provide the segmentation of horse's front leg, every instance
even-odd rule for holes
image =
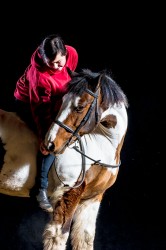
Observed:
[[[85,181],[86,185],[80,202],[74,215],[72,228],[71,233],[71,241],[73,250],[94,250],[94,241],[96,229],[96,225],[97,217],[101,202],[104,194],[107,189],[113,185],[117,177],[118,170],[114,174],[106,168],[97,165],[93,165],[86,173]]]
[[[75,189],[71,189],[63,194],[62,198],[56,202],[53,214],[51,221],[47,225],[44,232],[43,236],[44,242],[43,240],[44,246],[44,250],[65,250],[66,248],[66,244],[69,236],[70,228],[72,221],[74,213],[81,198],[81,194],[83,193],[84,189],[84,184],[81,185],[81,186]]]
[[[91,199],[83,200],[79,205],[74,215],[72,228],[71,233],[71,239],[72,249],[75,250],[93,250],[94,248],[94,242],[96,227],[96,222],[98,213],[102,198],[103,194],[100,194]]]

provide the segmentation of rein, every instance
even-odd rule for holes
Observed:
[[[85,89],[85,93],[86,92],[92,96],[94,97],[94,99],[89,108],[85,116],[82,120],[79,126],[74,131],[69,127],[63,123],[56,119],[54,122],[55,123],[59,125],[59,126],[63,128],[68,132],[72,134],[65,146],[69,146],[70,143],[73,137],[73,136],[77,137],[80,147],[80,149],[76,146],[73,147],[76,151],[80,153],[82,157],[82,169],[80,174],[78,178],[78,180],[81,178],[80,182],[79,180],[73,187],[70,188],[76,188],[80,186],[83,182],[85,178],[85,157],[89,159],[94,162],[95,165],[98,165],[109,168],[117,168],[121,165],[121,161],[119,164],[115,165],[111,165],[100,162],[102,160],[95,160],[86,155],[85,152],[84,148],[80,135],[78,135],[79,130],[85,125],[90,116],[93,109],[95,108],[95,113],[96,125],[98,122],[98,109],[97,100],[99,95],[100,87],[99,89],[100,80],[96,88],[96,92],[94,93],[90,90],[89,89]],[[68,185],[63,182],[57,174],[57,175],[59,179],[67,188]],[[81,173],[82,174],[82,178],[81,175]]]
[[[78,188],[83,182],[85,178],[85,154],[81,154],[82,158],[82,168],[80,174],[78,178],[78,180],[80,179],[82,173],[82,177],[80,181],[75,182],[77,183],[72,187],[70,188]],[[85,152],[83,144],[81,140],[81,137],[79,136],[77,136],[77,140],[78,139],[81,150],[80,152],[83,152],[81,151]],[[65,187],[69,187],[69,185],[64,183],[59,176],[57,172],[57,170],[56,172],[57,176],[60,181],[62,182]],[[56,170],[56,168],[54,169]]]
[[[120,167],[121,163],[121,160],[118,165],[113,165],[107,164],[100,162],[102,160],[97,160],[97,161],[86,155],[85,152],[83,144],[81,140],[81,136],[77,137],[80,147],[81,150],[78,149],[78,146],[74,146],[73,149],[74,149],[79,153],[81,154],[82,158],[82,169],[80,174],[78,178],[78,180],[80,179],[82,173],[82,177],[80,181],[75,182],[77,183],[72,187],[70,188],[78,188],[83,182],[85,178],[85,157],[89,159],[95,163],[92,164],[97,165],[98,165],[109,168],[114,168],[112,169]],[[63,183],[65,187],[69,187],[69,185],[65,184],[61,179],[58,174],[56,170],[56,173],[59,180]]]
[[[92,164],[96,165],[105,166],[103,167],[112,168],[116,168],[120,167],[121,163],[121,162],[120,160],[119,164],[115,165],[107,164],[100,162],[102,160],[97,160],[97,161],[93,159],[85,154],[85,151],[81,150],[79,150],[77,146],[72,147],[83,156],[89,159],[95,163]]]

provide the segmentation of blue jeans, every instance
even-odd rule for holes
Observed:
[[[49,171],[55,159],[55,156],[51,154],[47,155],[43,155],[39,150],[37,157],[37,175],[36,179],[37,185],[39,188],[40,189],[47,189],[48,185],[48,177]]]

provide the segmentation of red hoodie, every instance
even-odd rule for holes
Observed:
[[[57,71],[46,66],[43,62],[38,49],[34,52],[31,58],[31,63],[27,68],[24,73],[16,83],[16,88],[14,92],[14,96],[18,99],[24,102],[29,102],[31,107],[32,114],[34,118],[35,123],[36,123],[40,139],[43,140],[45,135],[49,128],[53,120],[56,116],[58,112],[61,105],[63,96],[66,92],[66,88],[67,84],[71,78],[70,77],[67,71],[67,67],[74,71],[76,69],[78,62],[78,53],[73,47],[66,45],[67,53],[66,63],[61,71]]]

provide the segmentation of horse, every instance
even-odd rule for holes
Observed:
[[[50,153],[55,155],[55,160],[49,174],[49,184],[48,191],[53,208],[53,212],[43,232],[43,246],[44,250],[66,250],[68,240],[70,237],[71,245],[73,250],[93,250],[97,217],[104,194],[116,181],[121,163],[120,156],[127,130],[128,122],[127,112],[128,102],[126,95],[119,85],[113,79],[109,71],[105,70],[98,72],[94,72],[88,69],[84,69],[79,72],[68,71],[71,76],[71,81],[69,82],[67,94],[64,95],[61,107],[58,114],[46,134],[44,143],[47,149]],[[35,182],[36,170],[35,159],[38,149],[38,143],[36,135],[28,129],[25,123],[19,119],[15,113],[0,110],[0,136],[6,151],[4,162],[0,175],[0,192],[9,195],[28,197],[31,189]]]

